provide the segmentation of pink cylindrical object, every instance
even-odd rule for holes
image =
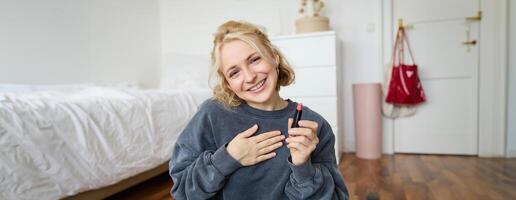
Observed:
[[[354,110],[356,157],[364,159],[377,159],[381,157],[382,147],[382,123],[381,114],[382,98],[381,85],[378,83],[365,83],[363,84],[353,84]]]

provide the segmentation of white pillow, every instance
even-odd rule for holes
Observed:
[[[191,55],[177,54],[169,54],[164,60],[164,64],[161,71],[161,75],[160,88],[165,89],[176,89],[199,88],[209,88],[209,75],[211,66],[211,62],[208,56]]]

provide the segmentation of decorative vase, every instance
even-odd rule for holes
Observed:
[[[330,30],[329,25],[329,18],[322,16],[305,16],[296,20],[296,33],[301,33],[314,32],[325,31]]]

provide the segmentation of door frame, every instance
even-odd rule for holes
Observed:
[[[482,12],[482,18],[480,22],[479,54],[478,101],[478,120],[477,124],[478,136],[478,156],[483,157],[504,157],[506,153],[506,95],[507,79],[506,75],[508,62],[508,42],[508,0],[480,0],[480,8]],[[392,27],[396,20],[393,17],[393,0],[385,0],[379,2],[378,17],[379,30],[377,36],[380,43],[380,48],[378,70],[383,71],[383,65],[390,60],[393,34]],[[394,120],[389,118],[383,117],[383,152],[387,154],[394,154]]]

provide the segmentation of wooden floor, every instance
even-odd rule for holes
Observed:
[[[365,200],[368,195],[382,200],[425,199],[437,199],[435,200],[458,199],[479,200],[516,199],[516,159],[484,158],[461,156],[415,155],[402,154],[390,155],[385,155],[379,160],[367,160],[359,159],[353,154],[343,154],[339,169],[344,178],[352,200],[358,199]],[[137,199],[160,200],[173,199],[169,194],[172,183],[169,177],[166,173],[113,196],[108,199]]]
[[[171,196],[169,192],[172,187],[172,181],[168,173],[164,173],[144,182],[130,188],[124,191],[118,193],[106,199],[109,200],[144,200],[142,199],[149,200],[175,200]]]

